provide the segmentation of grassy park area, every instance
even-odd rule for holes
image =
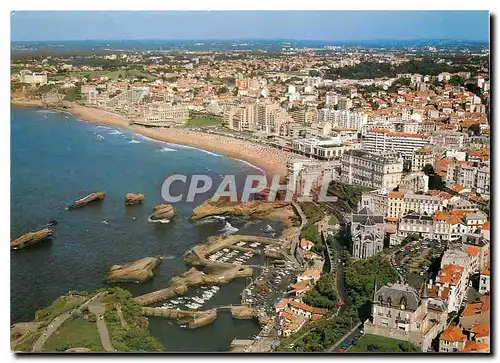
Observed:
[[[86,320],[82,315],[74,319],[70,318],[48,339],[44,346],[43,350],[47,352],[64,351],[70,348],[87,348],[94,352],[101,352],[105,351],[102,347],[96,325],[95,320],[93,322]]]
[[[366,334],[359,339],[356,344],[351,347],[348,352],[352,353],[379,352],[419,352],[419,349],[411,344],[405,341],[394,339],[368,334]]]
[[[215,119],[207,118],[198,117],[187,120],[185,124],[186,127],[204,127],[220,125],[222,124],[222,120],[220,119]]]

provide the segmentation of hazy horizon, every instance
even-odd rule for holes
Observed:
[[[11,13],[11,42],[73,41],[94,40],[121,41],[125,40],[214,41],[248,40],[263,41],[281,40],[333,42],[438,40],[455,41],[489,42],[489,11],[275,11],[78,11],[16,11]]]

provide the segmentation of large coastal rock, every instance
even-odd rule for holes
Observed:
[[[45,228],[35,232],[29,232],[19,237],[11,242],[11,249],[20,249],[39,242],[47,240],[52,236],[53,232],[50,228]]]
[[[155,316],[162,317],[175,320],[179,325],[185,325],[190,328],[198,328],[212,323],[217,317],[217,309],[213,309],[202,311],[194,311],[171,309],[160,308],[150,307],[142,307],[142,314],[145,316]]]
[[[99,201],[104,199],[106,195],[105,192],[94,192],[76,201],[68,207],[69,210],[78,208],[83,207],[92,202]]]
[[[257,318],[258,316],[258,311],[246,305],[238,305],[236,306],[232,306],[231,309],[231,314],[233,318],[238,319],[248,319]]]
[[[127,193],[125,197],[125,204],[128,205],[142,204],[144,200],[144,195],[140,193]]]
[[[158,205],[153,208],[153,212],[150,216],[150,220],[154,221],[167,220],[171,220],[175,215],[175,210],[173,206],[169,204],[160,204],[162,205]]]
[[[123,265],[113,265],[109,270],[106,276],[106,281],[111,282],[134,282],[138,283],[148,280],[154,276],[154,270],[161,262],[161,257],[145,257],[133,262],[128,263]]]
[[[274,217],[278,217],[277,210],[290,209],[290,214],[294,215],[289,202],[281,201],[270,202],[260,201],[238,202],[232,202],[221,198],[219,201],[215,202],[208,200],[194,209],[191,218],[192,221],[207,217],[217,215],[229,215],[249,217],[259,219],[267,218],[274,219]]]

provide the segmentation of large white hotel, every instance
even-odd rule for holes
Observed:
[[[363,140],[363,150],[374,153],[379,153],[389,151],[393,151],[401,153],[405,161],[411,163],[413,155],[415,151],[429,145],[431,141],[431,137],[426,135],[400,132],[395,132],[384,129],[371,129],[366,134]]]

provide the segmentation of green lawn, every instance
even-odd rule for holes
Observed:
[[[316,205],[311,202],[305,202],[300,204],[300,206],[302,209],[307,219],[307,225],[310,225],[320,221],[323,217],[323,212],[319,209],[316,206]]]
[[[329,220],[329,225],[335,225],[339,223],[338,219],[336,217],[332,215]]]
[[[46,352],[63,351],[72,348],[87,348],[94,352],[100,352],[104,351],[101,344],[96,324],[95,322],[90,322],[81,317],[74,319],[69,319],[54,333],[52,335],[45,344],[43,350]]]
[[[84,299],[74,298],[65,296],[61,296],[54,301],[51,305],[43,309],[37,311],[35,315],[35,321],[44,321],[48,322],[52,320],[57,316],[64,312],[68,311],[78,306],[85,301]]]
[[[357,344],[352,346],[348,351],[349,352],[357,353],[374,352],[419,352],[419,349],[408,342],[369,334],[366,334],[360,338],[357,342]]]
[[[187,120],[185,124],[186,127],[204,127],[211,126],[220,125],[222,124],[222,120],[218,119],[200,118],[192,118],[194,119]]]

